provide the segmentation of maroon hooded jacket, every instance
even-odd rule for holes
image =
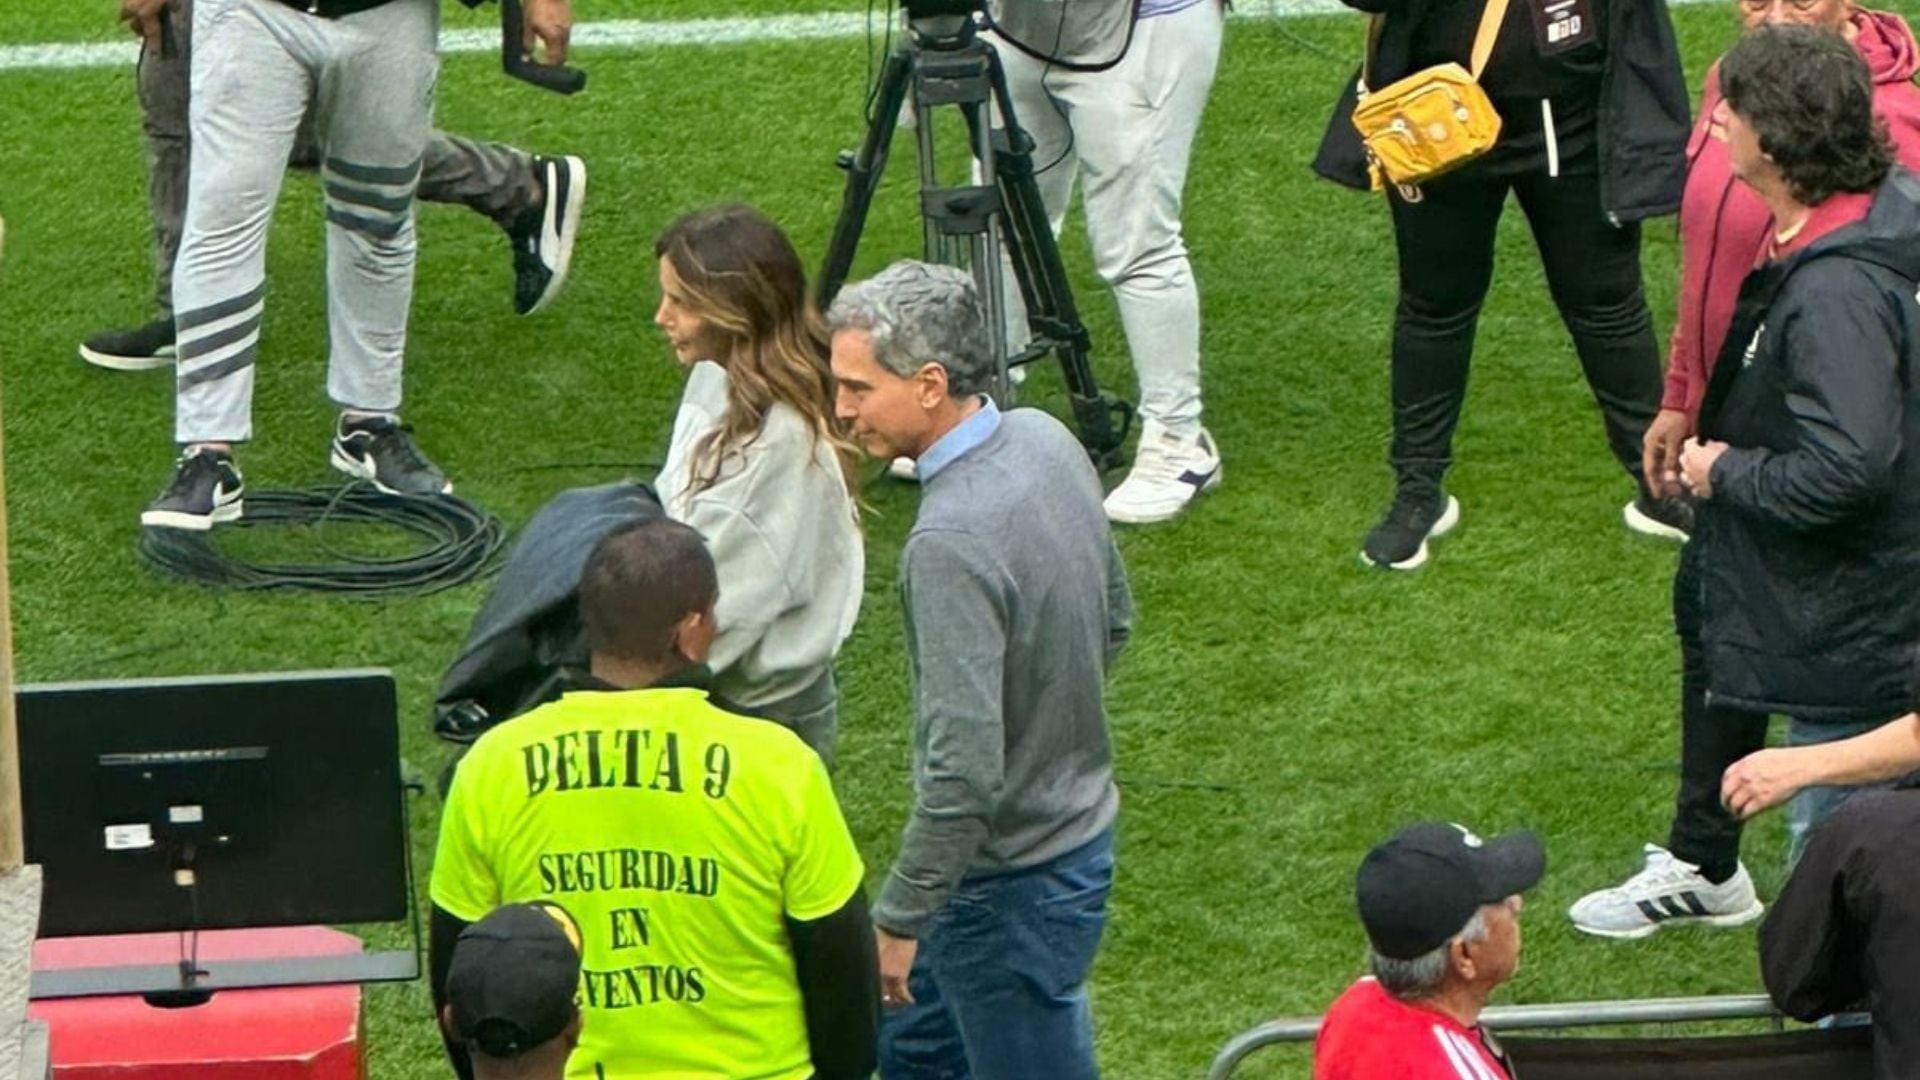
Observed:
[[[1661,407],[1697,416],[1711,370],[1729,327],[1741,283],[1762,256],[1772,216],[1755,192],[1734,178],[1725,142],[1711,133],[1712,118],[1721,100],[1717,63],[1707,74],[1698,118],[1687,149],[1689,168],[1679,220],[1682,245],[1682,286]],[[1852,15],[1856,45],[1875,81],[1875,112],[1886,122],[1900,165],[1920,173],[1920,89],[1913,81],[1920,64],[1920,49],[1908,24],[1897,14],[1860,9]]]

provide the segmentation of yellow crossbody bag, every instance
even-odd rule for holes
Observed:
[[[1390,181],[1409,202],[1419,200],[1418,185],[1464,165],[1493,147],[1501,129],[1501,120],[1479,82],[1508,7],[1508,0],[1487,0],[1475,39],[1469,71],[1454,62],[1436,65],[1408,75],[1376,91],[1370,91],[1366,81],[1382,18],[1374,16],[1352,121],[1367,151],[1373,188],[1377,191]]]

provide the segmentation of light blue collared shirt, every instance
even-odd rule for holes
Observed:
[[[916,475],[921,484],[931,481],[938,472],[983,443],[998,429],[1002,416],[992,399],[983,397],[980,408],[938,439],[916,460]]]

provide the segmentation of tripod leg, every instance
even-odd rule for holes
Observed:
[[[1060,362],[1080,438],[1102,468],[1119,462],[1119,449],[1131,426],[1132,406],[1099,388],[1090,363],[1090,337],[1079,314],[1033,169],[1032,141],[1018,125],[1001,64],[995,54],[990,69],[993,91],[1003,124],[1002,142],[994,159],[994,175],[1005,211],[1005,241],[1036,346],[1050,345]]]
[[[824,312],[844,284],[849,273],[868,214],[888,159],[891,139],[912,80],[912,58],[904,46],[889,57],[883,69],[874,112],[861,148],[851,156],[843,155],[841,164],[848,174],[842,206],[835,225],[817,287],[816,300]]]

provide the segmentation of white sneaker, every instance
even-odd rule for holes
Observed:
[[[1618,886],[1587,894],[1570,907],[1568,913],[1578,931],[1619,940],[1645,938],[1668,924],[1692,923],[1723,927],[1738,926],[1759,918],[1764,910],[1744,865],[1738,865],[1734,875],[1719,885],[1709,882],[1694,865],[1680,860],[1658,845],[1649,843],[1644,846],[1645,862],[1642,870]]]
[[[1212,489],[1220,484],[1222,464],[1209,433],[1203,429],[1191,439],[1181,439],[1155,420],[1145,421],[1132,468],[1125,480],[1104,499],[1106,516],[1114,522],[1137,524],[1160,522],[1176,517],[1200,492]]]

